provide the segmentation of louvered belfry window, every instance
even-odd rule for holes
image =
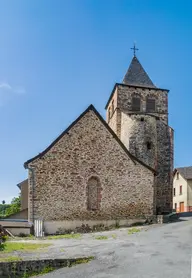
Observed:
[[[138,97],[133,97],[132,100],[132,110],[135,111],[140,111],[140,98]]]
[[[156,99],[148,98],[146,104],[146,111],[149,112],[155,112],[155,100]]]

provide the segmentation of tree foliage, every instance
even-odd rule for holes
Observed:
[[[8,208],[6,208],[5,212],[6,216],[8,216],[15,213],[19,212],[21,209],[21,198],[19,195],[18,197],[14,197],[11,202],[11,203]]]
[[[2,218],[6,216],[6,208],[7,210],[10,206],[10,204],[0,204],[0,218]]]
[[[18,197],[14,197],[11,202],[11,204],[6,204],[5,201],[2,201],[2,204],[0,204],[0,218],[4,218],[12,214],[19,212],[21,209],[21,199],[20,194]]]
[[[1,252],[4,248],[4,243],[6,239],[6,232],[4,228],[2,228],[4,227],[0,225],[0,250]]]

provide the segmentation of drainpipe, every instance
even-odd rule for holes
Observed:
[[[32,168],[28,166],[28,170],[31,171],[31,175],[32,187],[32,222],[34,226],[34,219],[35,221],[34,216],[34,191],[35,185],[34,172],[34,168]]]

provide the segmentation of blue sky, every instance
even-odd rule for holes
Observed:
[[[20,192],[15,185],[27,177],[27,172],[23,167],[23,163],[43,150],[82,112],[83,112],[91,102],[105,118],[105,112],[104,108],[115,82],[121,82],[132,58],[131,48],[135,40],[139,49],[137,56],[154,83],[159,87],[170,89],[169,98],[169,111],[170,115],[169,124],[175,129],[175,166],[183,166],[192,165],[192,145],[191,112],[192,94],[191,90],[192,38],[192,1],[183,1],[115,0],[40,0],[0,0],[0,6],[0,121],[1,125],[0,140],[0,200],[9,201]]]

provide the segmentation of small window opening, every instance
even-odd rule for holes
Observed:
[[[146,111],[149,112],[155,112],[155,108],[156,104],[155,103],[155,99],[147,98],[146,107]]]
[[[108,122],[110,120],[111,114],[111,108],[109,106],[108,111]]]
[[[152,146],[151,142],[147,142],[147,149],[150,150],[151,150]]]
[[[140,117],[142,118],[139,120],[144,121],[144,117]]]
[[[179,173],[178,171],[176,175],[178,176],[176,176],[178,181],[179,177]]]
[[[132,100],[132,110],[135,111],[140,111],[140,102],[141,102],[139,97],[133,97]]]
[[[112,100],[112,115],[114,112],[114,100]]]

